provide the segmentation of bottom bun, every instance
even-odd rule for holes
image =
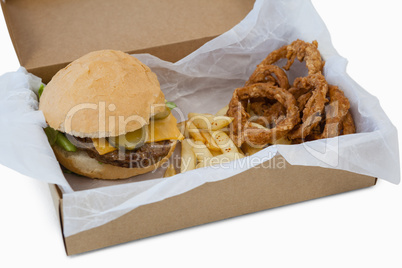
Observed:
[[[167,155],[160,161],[152,165],[142,168],[125,168],[112,165],[99,163],[97,160],[90,157],[88,155],[85,151],[79,150],[75,152],[69,152],[64,150],[57,146],[52,147],[58,161],[62,165],[69,170],[73,172],[90,178],[105,179],[124,179],[132,177],[138,175],[150,172],[156,169],[169,159],[173,152],[176,146],[177,141],[173,141],[170,149]]]

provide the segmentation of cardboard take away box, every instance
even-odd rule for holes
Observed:
[[[253,7],[254,1],[248,0],[192,1],[184,0],[158,1],[154,0],[82,1],[43,0],[39,1],[13,0],[0,2],[2,7],[10,34],[20,62],[28,71],[42,78],[46,84],[56,72],[73,60],[91,51],[108,48],[121,50],[130,53],[138,53],[147,52],[165,60],[174,62],[194,51],[208,41],[228,30],[241,21]],[[375,185],[376,178],[340,170],[303,166],[292,166],[280,156],[276,156],[262,167],[256,167],[221,181],[208,183],[180,195],[147,205],[141,206],[106,224],[66,237],[65,241],[66,253],[70,255],[206,223],[280,206],[371,186]],[[56,185],[49,185],[63,228],[63,194]],[[275,168],[275,160],[283,163],[282,168]]]
[[[68,256],[70,255],[155,235],[233,217],[267,209],[321,197],[371,186],[375,185],[376,178],[339,170],[316,167],[294,166],[287,163],[280,156],[274,158],[262,168],[258,166],[227,179],[217,182],[207,183],[186,193],[157,202],[139,207],[113,221],[103,225],[65,238],[65,244]],[[55,190],[52,186],[57,208],[61,208],[62,198],[55,194]],[[286,163],[280,168],[273,168],[276,162]]]

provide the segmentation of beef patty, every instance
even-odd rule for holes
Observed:
[[[74,137],[80,144],[76,143],[77,147],[87,152],[90,157],[93,158],[102,163],[127,168],[142,168],[147,167],[156,163],[163,159],[169,152],[173,143],[168,140],[151,143],[146,143],[142,146],[134,150],[125,150],[124,152],[120,150],[116,150],[103,155],[100,155],[94,147],[91,138],[80,138]]]

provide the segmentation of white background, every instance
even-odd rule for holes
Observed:
[[[239,267],[402,267],[401,247],[402,243],[402,219],[401,215],[402,201],[402,187],[379,180],[375,187],[287,206],[162,235],[71,257],[66,257],[57,217],[46,185],[19,174],[0,165],[0,267],[22,267],[35,264],[45,267],[117,267],[121,266],[140,267],[206,267],[210,266]],[[395,0],[369,1],[332,1],[312,1],[329,29],[335,47],[341,55],[349,60],[348,74],[368,91],[379,98],[382,106],[397,128],[402,127],[400,94],[402,90],[400,62],[402,62],[401,11]],[[3,18],[0,14],[0,74],[17,69],[19,65]]]

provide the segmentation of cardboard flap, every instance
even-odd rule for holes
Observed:
[[[72,1],[54,0],[10,0],[1,3],[11,37],[21,65],[30,70],[41,69],[51,66],[57,65],[61,66],[91,51],[103,49],[116,49],[131,53],[146,52],[150,51],[157,56],[170,61],[176,61],[185,55],[178,53],[171,55],[159,51],[155,48],[202,39],[204,42],[228,30],[241,21],[252,8],[254,0],[171,0],[167,1],[151,0],[118,0],[114,1],[100,0]],[[191,50],[198,48],[190,44]],[[193,52],[186,49],[187,54]]]

